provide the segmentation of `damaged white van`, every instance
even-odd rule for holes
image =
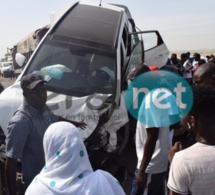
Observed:
[[[117,151],[121,152],[126,143],[129,131],[128,125],[128,115],[123,96],[122,87],[130,70],[136,65],[142,63],[149,65],[156,65],[160,67],[166,64],[168,56],[168,50],[163,41],[158,31],[137,32],[134,21],[127,7],[126,6],[86,1],[80,1],[71,6],[55,24],[51,27],[34,52],[17,81],[0,95],[0,125],[6,135],[7,133],[7,125],[14,112],[23,101],[22,91],[20,87],[20,80],[25,74],[32,73],[42,74],[48,82],[46,85],[48,92],[48,99],[47,104],[54,113],[78,121],[83,120],[88,125],[84,131],[80,130],[88,148],[98,148],[108,152]],[[21,65],[22,59],[17,55],[17,61]],[[120,134],[116,133],[121,128],[126,126]]]

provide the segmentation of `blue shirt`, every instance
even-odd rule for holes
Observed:
[[[36,175],[39,173],[45,164],[45,161],[43,147],[43,137],[45,132],[49,125],[53,123],[58,121],[58,117],[51,112],[47,106],[45,107],[43,111],[39,111],[30,106],[27,102],[24,102],[18,109],[14,114],[14,115],[10,121],[8,127],[8,133],[6,139],[6,156],[15,159],[21,159],[23,179],[24,183],[28,186]]]

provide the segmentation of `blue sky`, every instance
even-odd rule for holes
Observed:
[[[214,9],[215,5],[215,0],[209,0],[200,1],[192,0],[182,0],[178,1],[168,0],[102,0],[106,2],[126,5],[129,8],[137,26],[142,30],[159,30],[165,42],[170,50],[184,50],[186,51],[196,49],[215,49],[215,13]],[[49,23],[50,21],[50,13],[55,10],[63,8],[77,1],[74,0],[18,0],[7,0],[1,2],[0,21],[0,59],[3,58],[8,48],[12,48],[16,43],[33,31]]]

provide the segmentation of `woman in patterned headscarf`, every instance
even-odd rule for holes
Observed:
[[[77,128],[70,123],[66,122],[57,122],[50,125],[46,132],[44,136],[43,143],[46,164],[40,173],[34,179],[26,191],[26,195],[50,194],[59,195],[57,194],[69,195],[76,194],[85,195],[107,195],[118,195],[125,194],[118,181],[112,176],[107,172],[101,170],[93,171],[91,165],[89,161],[88,156],[86,149],[79,132]]]

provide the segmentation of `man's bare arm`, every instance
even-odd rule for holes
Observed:
[[[136,178],[138,186],[144,189],[146,184],[147,178],[146,179],[147,175],[146,176],[145,171],[151,159],[155,148],[156,142],[158,138],[159,130],[159,128],[158,128],[152,127],[154,128],[148,128],[146,129],[147,133],[147,139],[144,148],[144,152],[143,159],[142,159],[140,167]]]
[[[182,195],[184,194],[180,194],[170,190],[169,193],[169,195]],[[187,195],[188,195],[188,194],[187,193]]]
[[[83,131],[86,127],[86,123],[85,123],[82,121],[79,122],[75,121],[69,120],[61,116],[58,116],[58,120],[61,121],[70,122],[71,123],[77,127],[80,127]]]
[[[144,172],[145,172],[146,169],[152,157],[155,147],[158,136],[159,130],[159,128],[148,128],[146,129],[147,133],[147,138],[144,149],[144,155],[140,166],[140,170]]]

